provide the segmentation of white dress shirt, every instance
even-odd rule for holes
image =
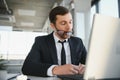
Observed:
[[[53,35],[55,41],[55,45],[57,50],[57,54],[58,64],[61,65],[61,54],[62,44],[58,42],[60,40],[55,34],[54,32]],[[66,64],[71,64],[71,57],[70,52],[70,48],[69,43],[67,38],[66,41],[64,44],[65,51],[66,57]],[[54,76],[52,73],[52,69],[56,66],[58,65],[53,65],[49,67],[47,73],[48,76]]]

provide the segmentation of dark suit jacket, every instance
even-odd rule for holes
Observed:
[[[58,63],[57,57],[57,53],[55,43],[53,36],[53,33],[50,34],[46,36],[42,36],[36,37],[35,41],[30,52],[24,62],[22,69],[23,74],[27,75],[38,76],[47,76],[47,71],[50,66],[54,64],[57,65]],[[69,42],[71,54],[71,60],[72,64],[78,65],[80,63],[85,64],[86,57],[86,53],[87,53],[85,48],[81,39],[76,37],[70,37],[68,40]]]

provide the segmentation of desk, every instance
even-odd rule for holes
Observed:
[[[36,77],[32,76],[28,76],[27,75],[28,79],[33,80],[62,80],[56,77]]]
[[[30,76],[23,75],[21,74],[22,75],[16,74],[7,74],[7,79],[10,80],[28,80],[26,79],[35,80],[62,80],[56,77],[42,77]]]

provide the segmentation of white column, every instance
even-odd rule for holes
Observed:
[[[83,41],[87,49],[88,45],[89,38],[90,28],[90,14],[91,4],[91,0],[74,0],[74,6],[75,6],[74,10],[75,8],[74,12],[75,16],[74,14],[74,35],[81,38]]]

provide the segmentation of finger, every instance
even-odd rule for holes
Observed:
[[[79,67],[79,73],[82,74],[85,72],[85,65],[81,64]]]
[[[84,74],[85,70],[85,68],[82,68],[79,72],[79,74]]]
[[[73,65],[72,66],[71,70],[74,74],[78,74],[79,72],[79,66]]]
[[[73,65],[73,68],[78,71],[79,71],[79,66]]]
[[[84,74],[85,73],[85,69],[86,68],[82,69],[81,74]]]
[[[74,68],[72,68],[71,71],[73,74],[78,74],[79,72],[79,70]]]
[[[80,66],[79,64],[79,70],[83,70],[81,69],[85,68],[85,65],[81,64]]]

